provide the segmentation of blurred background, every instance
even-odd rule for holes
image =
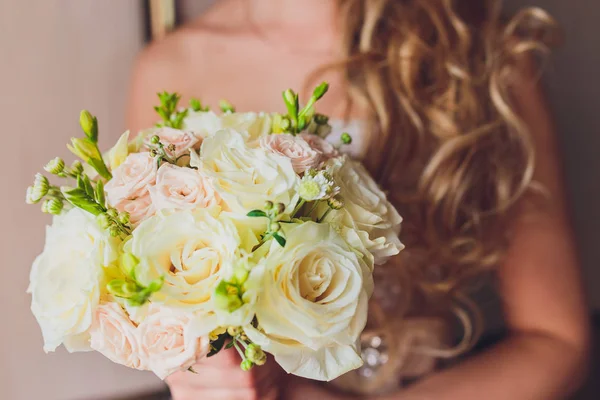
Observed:
[[[137,53],[149,39],[152,25],[147,0],[0,0],[0,119],[3,125],[4,157],[2,172],[1,220],[0,249],[2,279],[0,291],[0,398],[15,400],[66,400],[140,398],[163,389],[162,383],[153,374],[130,370],[112,363],[98,354],[88,353],[68,354],[63,348],[51,355],[43,354],[41,333],[29,309],[30,299],[26,292],[30,266],[34,258],[42,249],[45,225],[50,219],[24,203],[25,190],[38,170],[54,155],[70,158],[64,145],[71,136],[78,134],[78,113],[83,108],[91,110],[99,119],[103,147],[113,143],[125,129],[124,115],[130,69]],[[546,74],[549,96],[554,108],[564,151],[565,170],[571,206],[592,311],[600,310],[600,180],[600,82],[597,75],[600,70],[600,2],[596,0],[505,0],[507,11],[532,4],[545,8],[557,18],[566,31],[567,42],[556,54]],[[171,17],[179,23],[198,14],[215,0],[176,1],[177,13]],[[598,377],[590,380],[586,398],[599,399]],[[170,0],[153,0],[155,7],[169,6]]]

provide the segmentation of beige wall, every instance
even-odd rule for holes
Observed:
[[[24,205],[24,192],[32,177],[54,155],[68,156],[65,145],[70,136],[78,135],[78,113],[81,108],[88,108],[99,116],[102,143],[106,146],[117,138],[123,127],[123,109],[130,65],[142,43],[141,2],[133,0],[0,0],[0,110],[2,150],[2,180],[0,246],[0,322],[0,400],[34,400],[105,399],[117,393],[136,392],[155,389],[160,383],[153,375],[117,366],[98,354],[88,353],[71,355],[62,350],[50,355],[43,354],[40,330],[29,310],[30,298],[26,293],[30,265],[35,255],[41,251],[45,225],[50,219],[40,213],[38,207]]]

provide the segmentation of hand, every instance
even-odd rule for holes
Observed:
[[[308,399],[331,400],[342,400],[359,399],[359,397],[351,396],[350,395],[346,396],[334,393],[325,389],[316,383],[312,381],[305,379],[292,376],[289,376],[286,380],[282,396],[283,400],[303,400]]]
[[[235,351],[226,350],[212,357],[204,359],[191,368],[197,373],[185,371],[175,373],[167,378],[166,382],[170,388],[173,400],[189,400],[212,399],[235,400],[276,400],[279,395],[279,388],[282,378],[282,371],[270,356],[265,365],[253,367],[250,371],[243,371],[240,367],[241,359]]]

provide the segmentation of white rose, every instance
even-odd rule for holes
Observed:
[[[226,219],[217,218],[219,210],[211,209],[200,209],[193,211],[179,211],[167,214],[160,212],[142,222],[134,231],[131,239],[126,245],[126,250],[134,254],[141,261],[136,269],[136,277],[141,283],[146,285],[164,275],[165,280],[161,290],[153,295],[152,301],[193,310],[206,311],[213,311],[211,296],[217,283],[225,273],[229,274],[238,257],[237,252],[240,241],[237,231],[233,223]]]
[[[183,129],[192,131],[198,136],[205,138],[213,135],[219,131],[227,128],[235,130],[243,134],[246,139],[251,140],[270,133],[271,129],[271,115],[264,113],[229,113],[218,115],[211,111],[206,112],[190,112],[184,120]]]
[[[246,144],[242,135],[234,130],[221,130],[213,136],[205,139],[201,147],[202,170],[211,177],[220,196],[231,210],[240,214],[244,214],[251,210],[262,208],[267,200],[283,203],[290,208],[294,207],[296,199],[294,191],[298,177],[293,168],[290,159],[266,151],[261,148],[251,148]]]
[[[275,154],[289,158],[296,173],[300,174],[306,172],[307,170],[316,168],[321,163],[323,156],[321,152],[315,150],[301,137],[288,134],[273,134],[260,137],[259,143],[262,148]]]
[[[376,264],[382,264],[390,257],[399,253],[404,247],[398,237],[400,231],[402,219],[393,205],[388,201],[386,196],[364,167],[359,163],[344,157],[337,162],[333,176],[336,183],[340,188],[340,194],[344,201],[344,206],[340,211],[336,212],[341,218],[343,225],[352,229],[363,231],[367,234],[362,236],[366,247],[374,256]]]
[[[47,228],[45,249],[36,259],[32,267],[28,292],[32,294],[32,311],[40,325],[44,339],[44,348],[46,352],[53,351],[63,342],[69,351],[89,350],[87,330],[92,324],[94,312],[99,302],[103,285],[103,266],[108,266],[117,259],[118,240],[111,238],[107,231],[98,226],[93,215],[77,208],[73,208],[64,214],[55,217],[53,225]]]
[[[142,321],[138,327],[137,333],[139,340],[141,356],[147,368],[155,373],[159,378],[164,379],[173,373],[186,370],[197,362],[197,360],[207,355],[210,350],[210,342],[207,335],[213,328],[207,328],[203,336],[199,336],[195,328],[197,324],[194,315],[167,307],[152,306],[149,315]]]
[[[157,162],[146,152],[134,153],[128,155],[123,163],[113,171],[113,177],[105,186],[105,190],[108,202],[113,206],[125,200],[135,199],[143,196],[148,193],[148,187],[154,184],[156,178],[157,168]]]
[[[254,268],[262,269],[262,290],[256,305],[256,316],[261,330],[254,329],[251,325],[246,327],[245,331],[249,338],[275,357],[276,361],[289,373],[316,380],[330,380],[363,364],[356,344],[366,323],[368,299],[373,289],[372,273],[359,254],[365,249],[353,249],[330,225],[307,222],[286,229],[287,244],[284,249],[274,242],[263,263]]]
[[[149,188],[153,206],[155,210],[170,209],[179,210],[201,208],[206,208],[219,205],[220,199],[211,182],[203,173],[191,168],[177,166],[170,164],[163,164],[158,170],[155,186]]]
[[[143,370],[146,369],[140,357],[140,349],[135,326],[121,306],[116,303],[105,303],[97,307],[95,314],[94,322],[90,331],[90,347],[99,352],[114,362],[131,368]]]

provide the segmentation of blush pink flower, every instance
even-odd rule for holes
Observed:
[[[169,151],[170,156],[179,157],[188,153],[188,151],[201,141],[200,139],[192,133],[168,127],[163,127],[158,130],[146,138],[146,144],[148,145],[152,136],[157,135],[160,139],[161,143],[166,147],[173,144],[175,147],[175,151]]]
[[[210,179],[197,170],[191,168],[181,167],[170,164],[163,164],[159,169],[157,175],[156,184],[150,188],[150,194],[153,206],[155,210],[169,209],[182,210],[198,208],[206,208],[220,204],[220,199],[212,184]]]
[[[313,148],[301,137],[287,134],[272,134],[270,135],[262,136],[259,141],[262,148],[271,152],[288,158],[291,160],[294,171],[299,174],[316,167],[321,163],[321,153]]]
[[[153,371],[159,378],[163,379],[176,372],[186,370],[193,365],[201,358],[208,354],[210,347],[208,337],[198,337],[192,333],[192,315],[166,307],[153,306],[151,312],[140,324],[137,331],[142,359],[149,370]]]
[[[317,135],[309,133],[303,133],[299,136],[305,140],[312,149],[318,152],[322,155],[322,161],[339,156],[338,150],[331,144]]]
[[[155,183],[157,171],[157,166],[155,161],[148,152],[129,154],[123,163],[112,172],[113,177],[105,186],[106,197],[109,203],[114,206],[123,201],[142,197],[148,193],[148,188]]]
[[[136,328],[120,305],[116,303],[106,303],[98,306],[95,312],[94,321],[90,330],[90,347],[99,352],[114,362],[128,367],[142,370],[145,369],[140,357],[138,338],[136,334]]]
[[[131,224],[135,226],[145,219],[153,215],[155,211],[154,206],[153,208],[151,197],[149,193],[143,194],[143,196],[131,199],[125,199],[113,206],[120,212],[127,212],[129,215]]]

